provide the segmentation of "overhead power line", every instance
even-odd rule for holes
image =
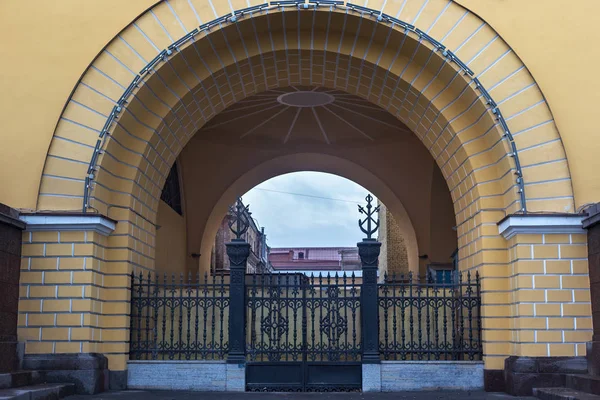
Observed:
[[[332,198],[307,194],[290,192],[270,189],[260,188],[255,187],[254,190],[258,190],[262,191],[278,193],[311,198],[326,200],[342,202],[356,204],[362,204],[360,203],[362,202],[349,200]]]

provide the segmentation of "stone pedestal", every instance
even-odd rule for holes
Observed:
[[[0,373],[11,372],[17,368],[17,329],[19,286],[22,231],[26,225],[18,219],[18,212],[0,203],[0,289],[0,322],[0,355]]]
[[[588,218],[583,221],[583,227],[588,230],[588,257],[592,314],[593,328],[593,335],[592,342],[588,343],[587,348],[588,370],[591,375],[600,376],[600,202],[586,210],[589,214]]]
[[[587,373],[587,365],[584,357],[523,357],[511,356],[505,360],[505,368],[504,372],[506,388],[506,392],[514,396],[531,396],[534,388],[557,387],[566,387],[566,376],[570,374],[576,374],[581,375]]]
[[[27,370],[38,371],[40,382],[55,383],[74,383],[76,394],[96,394],[108,390],[109,386],[109,378],[108,363],[107,359],[104,355],[95,353],[82,353],[78,354],[29,354],[24,356],[23,368]]]
[[[381,364],[362,364],[362,392],[382,392],[382,368]]]

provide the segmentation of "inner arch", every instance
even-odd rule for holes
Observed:
[[[325,172],[340,176],[356,182],[377,196],[388,208],[399,226],[406,235],[406,241],[410,271],[419,272],[419,249],[417,236],[415,229],[406,209],[396,193],[382,180],[365,168],[358,164],[341,158],[325,154],[311,153],[296,153],[275,158],[262,163],[258,162],[256,166],[251,168],[228,186],[212,204],[212,208],[203,229],[188,229],[188,246],[199,246],[200,254],[210,254],[214,239],[222,220],[230,205],[234,203],[236,198],[260,183],[276,176],[294,172],[306,171]],[[210,258],[200,256],[199,263],[200,270],[205,271],[209,270]],[[189,219],[201,219],[194,213]],[[198,266],[192,262],[191,269],[195,271]],[[197,233],[201,233],[201,240],[198,241]],[[188,199],[191,202],[195,202],[196,197]]]

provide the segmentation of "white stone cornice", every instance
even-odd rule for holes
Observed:
[[[498,223],[499,233],[507,240],[518,234],[567,234],[586,233],[581,224],[586,215],[552,214],[526,214],[522,215],[509,215]]]
[[[106,236],[113,232],[116,226],[116,222],[104,216],[96,214],[80,214],[76,215],[60,214],[25,214],[20,216],[20,220],[26,223],[25,231],[35,232],[36,231],[93,231]]]

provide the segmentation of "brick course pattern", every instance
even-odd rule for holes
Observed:
[[[124,370],[128,352],[127,343],[129,336],[129,311],[130,263],[112,259],[107,247],[109,241],[119,241],[119,236],[108,238],[96,232],[90,231],[70,232],[24,232],[18,323],[18,339],[26,342],[25,352],[30,354],[43,353],[79,353],[98,352],[108,356],[110,369]],[[132,249],[123,249],[126,254]]]
[[[378,240],[382,243],[379,264],[380,277],[385,271],[389,274],[408,274],[409,270],[408,254],[405,241],[400,227],[395,221],[392,214],[384,205],[380,203],[380,210],[379,215],[380,227],[378,233]]]
[[[590,341],[592,336],[592,325],[587,253],[587,239],[585,234],[549,234],[541,235],[521,234],[509,239],[509,274],[508,279],[510,309],[488,303],[484,308],[484,314],[491,319],[498,319],[497,323],[505,322],[510,310],[510,347],[505,350],[516,356],[585,356],[586,342]],[[491,348],[500,350],[500,346],[488,342],[487,350]]]

